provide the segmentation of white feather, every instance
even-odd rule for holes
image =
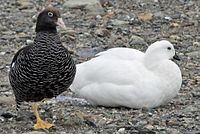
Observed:
[[[14,68],[15,63],[14,61],[11,65],[12,68]]]
[[[115,58],[125,60],[141,60],[143,58],[144,54],[144,53],[138,50],[128,48],[124,48],[120,47],[122,48],[113,48],[103,52],[98,53],[96,56],[99,56],[99,58]]]
[[[70,88],[74,92],[80,96],[88,100],[91,104],[96,105],[109,106],[113,107],[120,106],[124,106],[132,108],[139,108],[143,107],[150,108],[156,107],[169,101],[174,97],[175,97],[180,89],[182,81],[181,73],[179,67],[173,62],[169,59],[173,57],[175,53],[173,46],[170,42],[166,41],[161,41],[153,43],[147,50],[146,53],[141,52],[137,50],[126,48],[114,48],[100,53],[96,55],[98,56],[86,62],[77,65],[77,72],[73,83]],[[167,47],[171,47],[173,50],[167,50]]]

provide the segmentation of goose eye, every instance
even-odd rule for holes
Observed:
[[[171,50],[171,47],[167,47],[168,50]]]
[[[53,17],[53,13],[52,12],[48,12],[48,16],[51,17]]]

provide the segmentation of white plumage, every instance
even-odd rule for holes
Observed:
[[[162,41],[158,41],[149,46],[146,52],[144,53],[134,49],[126,48],[114,48],[100,53],[94,58],[86,62],[77,65],[77,72],[73,83],[70,88],[74,92],[80,96],[84,98],[94,105],[110,106],[112,107],[123,106],[133,108],[151,108],[156,107],[169,101],[176,96],[181,87],[182,79],[181,72],[179,68],[174,62],[170,60],[175,56],[175,51],[173,45],[169,41],[163,40]]]

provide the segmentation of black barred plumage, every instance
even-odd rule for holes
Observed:
[[[60,13],[56,9],[52,8],[48,8],[39,14],[36,27],[36,36],[33,44],[27,46],[19,50],[14,57],[11,66],[9,76],[10,82],[14,92],[17,104],[17,108],[19,108],[20,103],[24,101],[30,102],[29,101],[33,102],[40,101],[45,98],[51,98],[56,96],[67,90],[73,81],[75,75],[76,69],[75,64],[68,51],[62,44],[59,37],[57,33],[56,26],[60,24],[57,23],[60,17]],[[50,16],[49,12],[52,12],[54,16]],[[59,23],[62,25],[63,21]]]

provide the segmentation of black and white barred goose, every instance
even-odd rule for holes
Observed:
[[[36,36],[33,44],[25,47],[19,50],[15,55],[12,61],[9,75],[9,79],[15,95],[17,108],[18,109],[20,108],[20,104],[25,101],[28,102],[34,102],[40,101],[46,98],[50,98],[55,97],[63,92],[67,90],[67,89],[72,83],[75,76],[76,68],[75,64],[68,51],[62,44],[57,31],[56,26],[60,26],[65,28],[65,25],[58,10],[52,7],[49,7],[45,9],[38,15],[36,27],[35,32],[36,30]],[[43,121],[39,116],[37,109],[37,105],[34,103],[32,107],[37,120],[37,122],[34,126],[35,129],[40,129],[49,128],[55,125]]]

